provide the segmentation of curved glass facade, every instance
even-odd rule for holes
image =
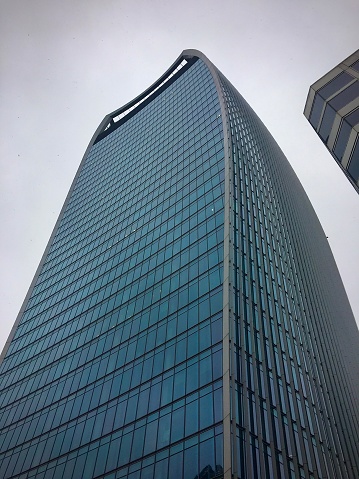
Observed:
[[[349,390],[357,382],[358,366],[356,356],[358,348],[358,331],[326,238],[318,220],[299,182],[285,157],[264,126],[248,105],[221,74],[221,85],[228,110],[229,146],[229,158],[233,163],[230,218],[233,238],[231,279],[233,286],[229,291],[232,296],[233,314],[231,318],[235,367],[231,387],[235,390],[236,406],[233,415],[236,425],[236,449],[233,456],[237,462],[236,477],[355,477],[358,469],[357,446],[358,427],[357,400]]]
[[[232,86],[199,51],[186,50],[160,80],[130,104],[106,117],[89,145],[31,287],[2,356],[0,408],[0,476],[8,479],[115,478],[147,479],[156,478],[356,477],[358,471],[355,444],[358,432],[354,393],[351,389],[359,333],[322,229],[293,171],[264,126]]]

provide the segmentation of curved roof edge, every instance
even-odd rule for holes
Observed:
[[[84,163],[85,162],[89,152],[101,133],[105,131],[106,128],[113,119],[115,117],[128,110],[143,101],[158,89],[166,80],[172,76],[183,60],[190,62],[194,59],[201,59],[208,67],[212,74],[216,71],[215,67],[205,55],[198,50],[192,49],[185,49],[179,56],[172,65],[168,68],[164,74],[142,93],[120,108],[105,116],[93,135],[86,149],[76,173],[64,203],[54,227],[51,235],[29,288],[16,319],[3,348],[0,352],[0,364],[1,364],[7,352],[13,338],[29,299],[35,286],[50,248],[67,206]],[[220,100],[222,111],[223,114],[223,101]]]
[[[194,49],[185,49],[178,57],[170,67],[151,85],[145,90],[129,102],[105,116],[95,133],[90,144],[94,144],[120,125],[115,124],[129,115],[142,104],[144,106],[147,99],[151,101],[153,95],[179,72],[184,67],[189,67],[194,60],[201,59],[213,73],[214,66],[206,56],[201,51]]]
[[[129,109],[140,102],[147,97],[152,93],[176,70],[183,60],[192,60],[193,58],[197,58],[201,59],[206,63],[211,63],[208,59],[203,53],[198,50],[192,49],[187,49],[182,52],[174,62],[163,74],[163,75],[145,90],[132,100],[126,104],[110,113],[105,117],[101,125],[105,122],[119,115],[123,112]]]

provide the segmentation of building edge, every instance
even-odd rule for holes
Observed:
[[[223,382],[227,386],[223,388],[224,394],[223,400],[224,452],[224,479],[231,479],[237,470],[237,464],[235,448],[235,423],[233,411],[235,388],[234,389],[235,378],[232,370],[234,363],[234,351],[232,344],[234,322],[231,317],[232,311],[230,289],[233,278],[231,278],[231,249],[232,233],[231,220],[232,196],[231,192],[233,175],[231,161],[232,137],[229,122],[228,108],[226,103],[219,73],[217,69],[204,54],[197,50],[183,50],[183,52],[161,77],[142,93],[122,107],[105,116],[93,135],[77,170],[76,174],[54,227],[51,235],[29,288],[12,329],[0,356],[0,364],[5,356],[20,321],[28,300],[32,293],[59,225],[62,219],[82,168],[90,150],[100,135],[104,133],[107,127],[115,117],[128,110],[147,98],[151,101],[157,90],[168,76],[172,74],[183,60],[194,61],[201,59],[210,72],[216,87],[221,110],[224,143],[225,185],[224,228],[224,252],[223,307]],[[309,202],[308,198],[298,178],[297,180]],[[138,108],[142,108],[146,103],[138,104]],[[268,131],[259,118],[257,117],[264,127]],[[234,88],[230,82],[225,80]],[[321,227],[318,217],[318,222]]]
[[[128,103],[106,115],[97,128],[86,149],[59,214],[36,271],[18,314],[0,355],[0,365],[5,357],[18,326],[29,299],[36,284],[50,248],[66,209],[85,161],[92,147],[100,136],[104,133],[114,118],[129,110],[137,104],[139,109],[147,104],[142,100],[147,98],[151,101],[158,88],[176,69],[183,59],[189,61],[200,59],[205,64],[212,76],[216,88],[221,110],[224,142],[225,182],[224,231],[223,320],[223,383],[228,386],[223,388],[224,393],[223,402],[223,418],[224,438],[231,438],[223,441],[224,451],[224,479],[232,479],[233,470],[237,470],[237,461],[234,456],[235,450],[234,444],[235,428],[233,409],[235,389],[234,385],[235,379],[230,366],[234,364],[234,351],[231,347],[231,339],[233,335],[233,321],[230,321],[231,308],[229,291],[231,282],[230,274],[231,250],[230,246],[231,240],[230,212],[232,205],[230,192],[232,175],[231,160],[231,134],[229,124],[228,112],[217,68],[201,51],[194,49],[185,49],[159,79]],[[110,128],[108,133],[114,130]]]

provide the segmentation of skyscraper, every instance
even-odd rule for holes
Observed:
[[[304,114],[355,189],[359,194],[359,49],[321,78],[310,87],[305,107]]]
[[[186,49],[161,78],[137,98],[105,118],[90,142],[34,279],[2,355],[1,372],[0,476],[9,479],[107,478],[156,479],[312,477],[358,477],[357,349],[359,344],[357,327],[325,236],[302,187],[282,153],[262,123],[230,83],[201,52]]]

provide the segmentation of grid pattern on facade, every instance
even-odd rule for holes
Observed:
[[[105,132],[98,133],[82,163],[0,366],[0,476],[9,479],[107,478],[162,479],[332,478],[355,478],[358,474],[358,411],[355,405],[358,333],[350,307],[325,236],[298,179],[266,128],[234,88],[199,51],[185,51],[173,65],[186,64],[165,85],[151,92],[146,100]],[[327,84],[322,91],[331,102],[335,86]],[[356,123],[355,109],[345,120]],[[343,89],[353,84],[345,75]]]
[[[220,474],[223,460],[221,371],[223,224],[223,134],[217,93],[208,70],[199,60],[174,83],[118,129],[93,146],[83,166],[31,296],[1,368],[3,389],[1,396],[1,477],[21,477],[51,478],[74,477],[106,477],[111,470],[109,477],[195,477],[202,471],[208,474]]]
[[[232,203],[233,233],[233,290],[232,294],[234,327],[236,392],[237,403],[233,415],[237,425],[236,455],[238,466],[237,477],[333,477],[355,477],[358,466],[355,442],[358,424],[355,407],[350,397],[346,397],[348,391],[345,367],[339,359],[342,353],[338,344],[334,324],[337,320],[333,299],[339,298],[342,287],[337,284],[329,285],[333,298],[327,298],[328,291],[321,287],[323,273],[334,278],[336,273],[323,265],[334,264],[328,246],[324,242],[324,234],[304,192],[284,156],[254,113],[226,79],[222,78],[231,129],[233,165]],[[320,249],[329,252],[325,258],[321,258]],[[317,248],[310,246],[314,238]]]

